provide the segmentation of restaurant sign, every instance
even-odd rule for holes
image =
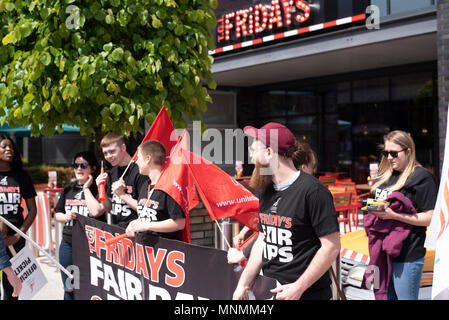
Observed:
[[[325,29],[349,24],[366,19],[365,10],[370,1],[360,0],[356,1],[350,0],[331,1],[325,0],[258,0],[260,1],[245,8],[240,8],[229,11],[216,10],[218,24],[215,32],[217,49],[210,51],[210,55],[269,42]]]
[[[256,4],[245,9],[241,9],[227,13],[218,19],[217,36],[217,43],[224,41],[229,41],[231,38],[231,32],[234,32],[236,38],[247,37],[248,35],[259,34],[267,30],[271,30],[274,28],[279,28],[292,25],[292,19],[299,23],[303,23],[309,19],[311,9],[308,2],[300,0],[272,0],[270,6],[260,3]]]

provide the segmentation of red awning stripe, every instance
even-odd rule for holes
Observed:
[[[349,17],[327,22],[318,24],[312,26],[296,29],[283,32],[277,34],[271,35],[256,39],[243,42],[236,44],[218,48],[214,50],[210,50],[209,53],[211,55],[217,54],[223,52],[227,52],[238,49],[243,47],[247,47],[254,46],[261,43],[265,43],[276,40],[286,38],[300,34],[306,33],[329,28],[342,25],[347,24],[366,19],[366,14],[361,14],[355,16]]]

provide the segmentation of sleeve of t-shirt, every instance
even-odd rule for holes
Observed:
[[[184,212],[181,207],[173,198],[168,195],[166,195],[166,205],[170,218],[174,220],[177,219],[185,218],[185,216]]]
[[[337,218],[337,214],[335,210],[331,193],[327,190],[323,188],[318,187],[316,190],[312,191],[309,197],[308,206],[309,218],[313,229],[318,237],[322,237],[339,231],[339,226]]]
[[[421,212],[429,210],[433,210],[435,206],[437,195],[437,191],[436,184],[432,176],[429,173],[421,182],[414,187],[415,191],[415,200],[417,208],[416,208],[418,212]]]
[[[37,195],[32,181],[30,176],[29,175],[26,171],[23,171],[21,181],[21,194],[24,199],[28,199],[33,198]]]
[[[55,207],[55,212],[58,212],[65,213],[65,207],[66,193],[67,187],[65,187],[61,193],[61,194]]]

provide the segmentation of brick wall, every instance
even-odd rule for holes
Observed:
[[[438,85],[439,107],[439,131],[440,163],[440,168],[442,167],[442,163],[444,159],[444,152],[446,132],[447,113],[449,100],[449,0],[438,0],[437,17],[438,28],[437,37],[438,69]]]
[[[213,247],[215,246],[214,239],[215,238],[214,231],[214,223],[211,219],[206,210],[201,200],[200,203],[193,209],[189,213],[190,228],[191,238],[191,243],[197,245]]]

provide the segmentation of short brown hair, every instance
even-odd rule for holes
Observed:
[[[114,143],[116,143],[120,145],[125,144],[125,140],[123,136],[119,134],[112,132],[107,133],[102,139],[100,143],[100,146],[101,148],[106,147]]]
[[[137,148],[141,150],[141,151],[144,156],[150,155],[156,165],[162,165],[165,163],[166,159],[166,150],[163,144],[156,140],[149,140],[143,143]]]

